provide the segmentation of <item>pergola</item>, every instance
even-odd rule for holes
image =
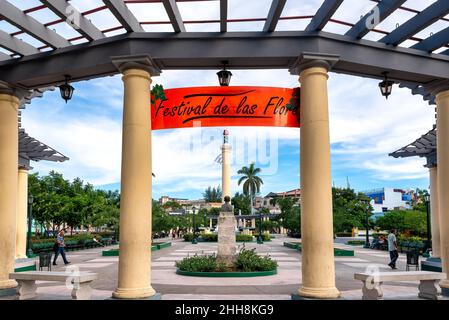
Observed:
[[[9,29],[0,26],[0,93],[0,147],[2,151],[1,188],[14,190],[16,182],[13,173],[16,163],[12,156],[17,134],[16,116],[6,105],[18,106],[18,99],[32,95],[37,90],[62,84],[68,75],[73,82],[122,73],[125,91],[122,160],[119,283],[113,295],[117,298],[139,298],[156,296],[151,284],[149,256],[150,211],[151,173],[151,137],[144,128],[151,128],[148,89],[152,78],[164,70],[179,69],[219,69],[225,61],[229,69],[285,69],[301,77],[301,156],[302,252],[303,256],[301,297],[334,298],[340,296],[335,284],[332,229],[332,213],[327,88],[328,71],[382,80],[386,71],[388,78],[420,95],[431,104],[437,103],[438,122],[439,178],[441,225],[447,227],[441,231],[443,243],[449,243],[449,184],[449,45],[449,28],[439,27],[448,21],[449,0],[437,0],[419,9],[408,0],[362,0],[372,8],[359,17],[339,18],[340,12],[361,1],[343,0],[325,0],[315,5],[313,12],[304,15],[286,14],[287,7],[302,8],[300,4],[285,0],[271,0],[263,17],[235,15],[240,8],[232,0],[101,0],[90,1],[72,0],[10,1],[0,0],[0,17]],[[16,285],[6,277],[11,269],[12,243],[6,231],[15,219],[14,192],[1,193],[0,204],[0,251],[5,253],[0,258],[0,289]],[[189,5],[191,9],[207,3],[213,4],[214,18],[183,19]],[[233,31],[236,24],[253,22],[262,25],[249,31]],[[142,20],[143,12],[155,11],[163,18]],[[441,255],[449,273],[449,245]],[[281,24],[296,21],[305,27],[281,28]],[[108,27],[101,26],[98,14],[104,14]],[[401,13],[408,16],[402,23],[395,23]],[[55,19],[41,18],[44,11],[53,15]],[[71,27],[71,33],[64,33],[61,25]],[[449,282],[442,281],[442,286],[449,288]],[[262,7],[258,0],[253,9]]]
[[[436,125],[434,128],[411,143],[390,154],[389,155],[395,158],[418,157],[426,157],[426,162],[425,167],[429,168],[430,194],[431,216],[432,251],[432,258],[427,261],[422,262],[423,268],[430,266],[437,266],[441,271],[441,260],[444,244],[442,235],[445,231],[441,221],[444,219],[443,214],[440,210],[439,201],[438,169],[437,156],[437,134]]]
[[[30,163],[32,161],[40,161],[63,162],[69,160],[69,158],[52,148],[27,134],[23,128],[19,128],[18,133],[18,162],[17,195],[17,211],[15,232],[15,258],[19,259],[27,257],[26,252],[27,227],[28,205],[28,173],[31,168]],[[20,124],[20,116],[19,118],[19,126]]]

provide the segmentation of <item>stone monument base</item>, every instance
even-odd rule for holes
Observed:
[[[236,249],[236,240],[235,236],[236,224],[236,220],[233,212],[220,212],[218,220],[218,244],[217,263],[223,263],[227,266],[231,266],[235,261]]]

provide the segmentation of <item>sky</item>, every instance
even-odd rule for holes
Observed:
[[[332,176],[334,186],[346,186],[348,179],[351,187],[359,191],[380,187],[411,188],[428,188],[428,170],[423,167],[426,159],[418,158],[395,159],[387,155],[412,141],[431,129],[435,121],[435,109],[419,96],[413,96],[409,90],[395,86],[388,100],[381,96],[376,80],[331,73],[328,81],[329,99]],[[73,99],[66,104],[61,98],[58,91],[46,92],[43,98],[36,98],[22,112],[22,123],[28,134],[51,146],[71,159],[62,163],[41,162],[32,164],[34,173],[47,174],[51,169],[60,172],[68,179],[78,177],[101,188],[114,189],[119,188],[121,156],[121,131],[123,92],[121,76],[109,77],[74,83],[75,91]],[[153,149],[153,198],[168,195],[174,197],[197,199],[208,186],[218,186],[221,182],[221,167],[215,160],[220,152],[223,128],[161,130],[152,132]],[[237,170],[253,161],[262,169],[261,176],[264,182],[260,195],[299,188],[299,145],[300,129],[257,127],[229,127],[233,158],[232,165],[232,192],[239,191]],[[231,85],[268,86],[293,88],[299,86],[298,77],[290,75],[287,70],[232,70]],[[165,88],[218,85],[216,70],[188,71],[165,71],[153,79],[153,84],[161,84]],[[270,0],[230,1],[230,18],[267,16]],[[209,3],[179,4],[183,20],[218,18],[218,1]],[[354,23],[375,4],[370,0],[346,0],[333,17]],[[313,14],[323,0],[300,0],[288,0],[283,16]],[[140,20],[167,20],[163,8],[153,6],[154,10],[140,10],[138,5],[129,6]],[[414,15],[407,11],[395,14],[377,27],[388,31]],[[309,21],[284,20],[279,23],[277,30],[292,30],[305,27]],[[230,31],[261,30],[263,23],[230,24]],[[115,24],[110,16],[94,16],[91,21],[104,28]],[[82,10],[87,10],[102,1],[71,1]],[[194,31],[218,28],[218,25],[188,25],[188,31]],[[329,23],[325,31],[344,33],[347,27]],[[422,36],[443,27],[442,22],[438,22],[416,36]],[[424,1],[408,0],[407,5],[422,10]],[[40,21],[51,20],[51,13],[45,12],[39,15]],[[146,31],[171,31],[168,24]],[[15,30],[1,21],[0,29]],[[369,33],[367,39],[377,40],[379,35]],[[57,29],[62,33],[71,27]],[[9,0],[18,5],[24,2]],[[425,1],[427,5],[435,1]],[[66,37],[72,36],[68,30]]]

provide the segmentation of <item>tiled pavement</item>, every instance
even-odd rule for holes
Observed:
[[[217,251],[217,243],[200,243],[196,245],[177,240],[172,242],[172,247],[152,252],[152,284],[156,291],[162,293],[162,299],[234,299],[265,300],[290,299],[290,294],[296,292],[300,285],[301,279],[301,256],[298,251],[283,247],[283,241],[287,238],[278,238],[260,245],[255,243],[246,244],[246,248],[256,248],[257,252],[262,255],[268,254],[274,259],[278,261],[278,274],[273,276],[246,278],[209,278],[180,276],[175,273],[175,262],[186,256],[196,254],[210,254]],[[388,252],[378,251],[340,244],[334,244],[339,248],[355,250],[355,257],[335,257],[337,287],[341,291],[343,299],[361,299],[361,283],[353,279],[354,272],[362,272],[369,268],[377,268],[381,271],[391,270],[387,265],[389,260]],[[91,250],[71,252],[67,255],[72,262],[69,268],[78,268],[82,271],[91,271],[99,274],[99,279],[93,283],[93,299],[108,299],[115,288],[117,280],[118,257],[101,257],[101,247]],[[418,282],[399,282],[383,284],[385,299],[417,299],[418,288]],[[70,299],[70,289],[61,283],[39,281],[38,286],[38,299]],[[405,270],[405,256],[401,255],[398,262],[398,270]],[[54,270],[64,271],[66,267],[58,265]]]

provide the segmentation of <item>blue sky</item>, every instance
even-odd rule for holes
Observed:
[[[394,87],[393,94],[387,101],[379,94],[378,81],[330,73],[329,88],[330,129],[333,181],[336,186],[346,186],[347,177],[353,189],[361,190],[379,187],[428,188],[428,172],[423,166],[426,160],[418,158],[396,159],[388,157],[389,153],[411,142],[432,128],[435,121],[433,106],[429,106],[420,96],[413,96],[409,90]],[[53,169],[62,173],[69,179],[79,177],[97,186],[118,188],[120,178],[121,128],[123,86],[119,75],[75,83],[74,99],[66,105],[57,91],[45,93],[43,98],[33,100],[22,113],[23,126],[29,134],[58,150],[71,159],[64,163],[34,163],[33,171],[44,174]],[[153,133],[153,170],[156,176],[153,182],[153,198],[163,195],[191,198],[199,198],[206,187],[220,184],[221,168],[214,160],[219,153],[222,128],[159,130]],[[262,177],[265,182],[262,188],[263,195],[271,191],[284,191],[299,187],[299,129],[283,128],[230,127],[234,159],[232,167],[234,174],[241,166],[254,160],[262,169]],[[298,78],[289,74],[287,70],[233,70],[231,85],[298,87]],[[217,85],[216,69],[199,71],[163,71],[161,76],[153,78],[153,84],[161,84],[166,88]],[[272,0],[229,0],[229,19],[266,17]],[[219,18],[218,0],[198,3],[178,3],[183,20]],[[354,23],[374,6],[373,0],[345,0],[332,18]],[[140,21],[152,21],[169,20],[161,3],[147,4],[128,4],[130,9]],[[287,0],[282,16],[313,15],[323,0]],[[407,11],[397,11],[375,28],[391,32],[396,25],[410,19],[414,14]],[[101,29],[113,27],[118,23],[109,12],[103,11],[88,16],[91,22]],[[264,21],[242,23],[229,23],[229,31],[261,31]],[[301,30],[309,23],[307,19],[297,20],[280,20],[276,30]],[[101,0],[72,0],[71,4],[82,12],[103,4]],[[218,31],[219,24],[186,24],[187,31]],[[77,32],[64,22],[51,27],[66,38],[76,36]],[[425,37],[446,27],[446,22],[438,21],[415,35]],[[43,24],[55,19],[55,15],[48,10],[29,13]],[[323,31],[344,34],[350,27],[329,22]],[[173,32],[170,24],[156,25],[144,25],[146,31]],[[41,3],[37,0],[7,0],[24,9]],[[407,6],[420,10],[428,5],[428,1],[408,0]],[[22,34],[17,37],[35,46],[43,45],[28,35]],[[11,33],[18,30],[4,21],[0,21],[0,29]],[[235,173],[232,178],[232,191],[240,191]],[[270,153],[265,159],[261,145],[268,142]],[[383,35],[371,32],[364,39],[377,40]],[[245,146],[244,140],[258,142],[254,148]],[[193,141],[202,141],[193,152],[190,147]],[[407,39],[401,46],[412,46],[415,42]],[[246,153],[250,156],[245,158],[235,157]],[[119,30],[108,35],[124,32]]]

